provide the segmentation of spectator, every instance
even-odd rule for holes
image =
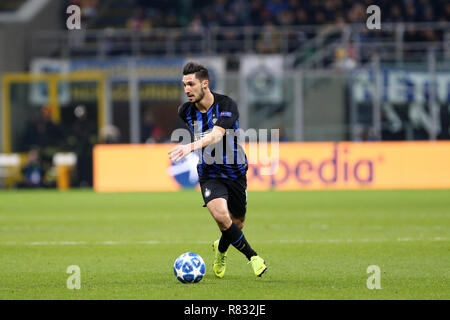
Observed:
[[[249,16],[250,24],[257,26],[261,26],[263,23],[261,15],[261,13],[263,9],[263,4],[262,0],[252,0],[249,10]]]
[[[98,0],[82,0],[81,3],[81,10],[82,18],[87,19],[92,19],[96,17],[97,13]]]
[[[302,6],[300,2],[300,0],[289,0],[288,3],[288,10],[292,12],[294,12],[300,9]]]
[[[218,17],[223,17],[227,11],[226,4],[226,0],[215,0],[215,2],[213,5],[213,9],[215,13]]]
[[[277,16],[283,11],[288,9],[288,7],[287,3],[282,0],[268,0],[266,4],[266,7],[269,11],[273,18]]]
[[[68,140],[69,148],[77,154],[77,168],[78,186],[85,187],[92,186],[92,148],[97,142],[97,137],[95,125],[88,116],[87,110],[85,106],[79,104],[74,110],[75,121],[73,123]]]
[[[444,8],[444,21],[450,21],[450,3],[447,3]]]
[[[284,10],[278,14],[277,19],[277,23],[282,26],[286,26],[293,25],[295,19],[294,14],[292,11],[288,10]]]
[[[404,21],[403,20],[403,18],[401,14],[401,10],[399,6],[397,5],[395,5],[391,7],[388,17],[384,21],[396,23]]]
[[[361,3],[357,2],[351,7],[351,8],[348,15],[348,22],[351,23],[365,23],[366,19],[366,13],[365,8]]]
[[[156,126],[155,124],[154,117],[150,110],[147,110],[144,114],[143,119],[143,123],[141,129],[141,142],[145,143],[152,135],[152,133]]]
[[[42,164],[40,160],[39,152],[37,149],[33,149],[28,152],[27,162],[22,170],[23,179],[18,185],[19,188],[39,188],[44,187],[44,171],[42,167]]]
[[[323,12],[326,20],[328,24],[332,23],[335,21],[336,17],[336,13],[338,10],[338,6],[339,2],[338,1],[330,0],[326,0],[324,6]]]
[[[426,5],[428,6],[425,6],[422,12],[422,16],[421,20],[424,22],[431,22],[435,21],[435,18],[433,9],[430,5]]]
[[[235,16],[237,21],[237,25],[243,26],[244,25],[251,25],[251,23],[249,23],[249,5],[246,0],[235,0],[230,4],[230,8],[229,11]]]
[[[315,13],[315,24],[323,25],[329,23],[331,23],[330,22],[326,20],[326,18],[325,13],[321,10],[317,10]]]
[[[167,16],[165,20],[165,27],[170,28],[177,28],[179,27],[179,23],[177,19],[177,17],[174,12],[170,12]]]
[[[205,9],[202,14],[202,19],[204,22],[204,26],[207,28],[217,27],[220,26],[219,16],[217,14],[213,7],[209,7]]]
[[[354,131],[355,129],[355,134],[354,141],[357,142],[369,141],[373,141],[377,140],[376,137],[375,133],[373,129],[361,124],[359,124],[355,126]]]
[[[99,137],[99,143],[106,144],[115,144],[120,143],[121,134],[119,128],[113,125],[106,125],[100,130]]]
[[[417,21],[417,16],[415,4],[411,3],[406,6],[406,13],[404,17],[404,21],[407,22],[412,22]]]
[[[48,148],[52,149],[57,148],[61,145],[61,137],[63,136],[63,132],[60,125],[53,123],[51,113],[51,106],[45,106],[40,109],[40,111],[32,115],[28,123],[23,139],[22,146],[22,150],[29,150],[30,148],[39,147],[45,154],[46,149]]]
[[[295,23],[298,25],[306,25],[310,24],[310,23],[307,12],[303,9],[298,9],[295,13]]]
[[[152,143],[162,143],[165,141],[164,137],[164,133],[162,129],[158,126],[156,126],[152,131],[151,136],[144,142],[149,144]]]
[[[263,32],[260,38],[257,43],[257,47],[258,53],[266,54],[275,53],[279,51],[281,47],[281,37],[279,33],[272,22],[266,22],[263,27]]]
[[[140,8],[138,8],[135,13],[133,17],[132,17],[126,22],[126,26],[128,29],[141,30],[149,30],[152,26],[152,24],[146,18],[144,9]]]
[[[351,54],[348,53],[352,52],[347,49],[343,48],[337,48],[335,52],[335,67],[341,70],[349,70],[354,69],[357,65],[357,63],[355,57]]]
[[[202,20],[200,15],[196,15],[189,25],[188,28],[188,33],[185,37],[186,41],[185,44],[186,44],[185,48],[189,48],[190,53],[191,52],[196,52],[200,50],[201,46],[201,42],[203,38],[204,34],[204,27],[202,23]]]
[[[160,143],[164,142],[164,132],[161,127],[160,127],[155,123],[153,113],[149,110],[147,110],[144,115],[144,122],[141,129],[141,142],[146,143]]]

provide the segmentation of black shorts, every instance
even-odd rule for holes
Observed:
[[[205,205],[202,206],[206,207],[207,203],[212,200],[218,198],[223,198],[227,200],[228,208],[232,215],[237,218],[244,217],[246,212],[247,196],[247,180],[246,175],[242,175],[235,180],[220,178],[210,178],[200,179],[200,186]]]

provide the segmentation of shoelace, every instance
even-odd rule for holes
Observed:
[[[221,255],[221,256],[219,260],[219,261],[221,264],[225,264],[226,259],[226,255]]]

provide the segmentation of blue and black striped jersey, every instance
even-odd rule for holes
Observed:
[[[178,110],[178,115],[187,125],[193,135],[195,140],[201,139],[204,135],[210,132],[214,126],[219,126],[225,129],[226,133],[221,141],[214,145],[208,146],[202,150],[198,150],[199,160],[197,168],[200,179],[211,178],[227,178],[233,180],[245,174],[248,169],[248,164],[244,149],[239,143],[237,132],[239,128],[238,120],[239,114],[236,103],[229,96],[218,94],[213,92],[214,102],[207,112],[200,112],[196,107],[194,103],[188,102],[181,105]]]

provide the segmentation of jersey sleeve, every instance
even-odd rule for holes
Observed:
[[[219,110],[218,119],[215,125],[221,127],[225,129],[232,129],[236,121],[239,117],[239,113],[238,111],[237,104],[231,99],[227,99],[221,104],[219,104]]]

